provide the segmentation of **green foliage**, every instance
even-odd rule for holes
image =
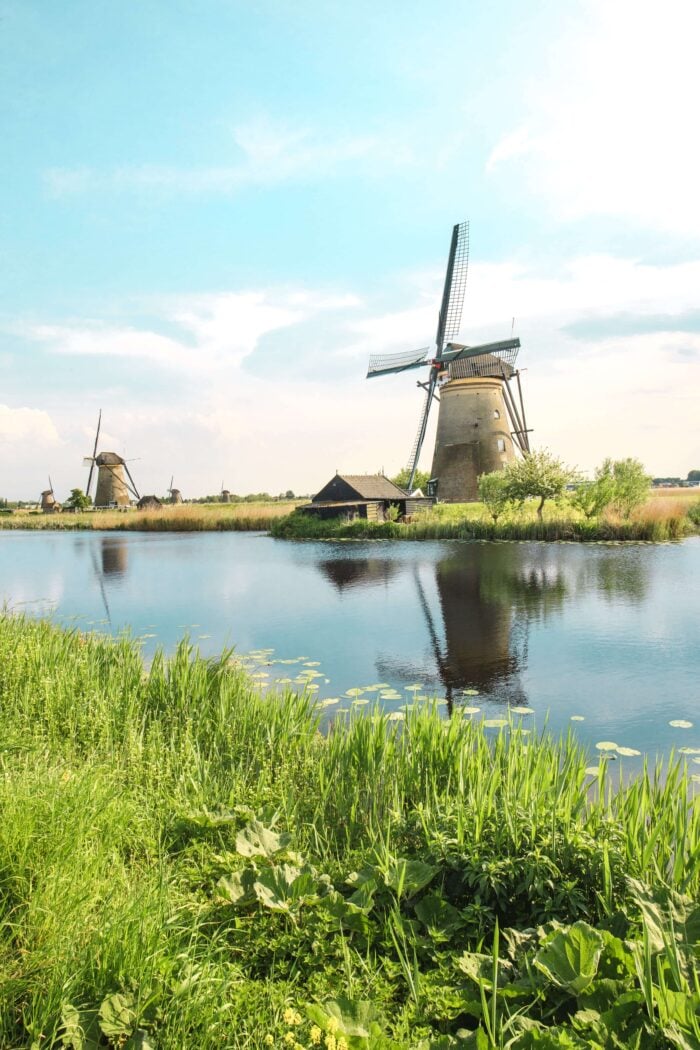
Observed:
[[[600,469],[601,474],[607,474],[611,477],[614,489],[612,504],[623,516],[628,518],[633,510],[642,505],[648,497],[652,481],[651,475],[646,474],[644,466],[639,460],[632,458],[628,458],[621,460],[613,461],[606,459]]]
[[[495,525],[498,519],[512,504],[512,497],[507,474],[503,470],[481,475],[478,481],[478,493],[480,501],[485,505]]]
[[[415,473],[413,484],[413,489],[421,489],[425,495],[430,475],[428,472],[422,471],[417,469]],[[407,491],[410,474],[410,468],[404,467],[399,473],[390,479],[392,482],[400,488]]]
[[[616,493],[616,487],[611,467],[611,461],[607,459],[602,466],[596,469],[594,481],[581,481],[570,498],[571,504],[583,513],[587,519],[597,516],[615,501]]]
[[[506,490],[513,501],[521,503],[530,498],[539,499],[537,515],[540,520],[546,499],[556,500],[560,498],[567,486],[575,478],[575,472],[546,450],[536,450],[506,466],[504,470],[506,477]]]
[[[700,529],[700,501],[698,501],[689,505],[687,512],[687,517],[695,527]]]
[[[687,481],[692,482],[700,482],[700,469],[694,469],[689,471],[687,477]]]
[[[400,515],[400,507],[396,504],[391,503],[386,509],[385,514],[385,520],[389,522],[395,522],[399,519]]]
[[[686,769],[676,761],[636,780],[611,783],[606,763],[593,781],[585,772],[589,759],[575,742],[521,734],[515,725],[493,733],[456,712],[449,721],[431,704],[395,723],[380,715],[339,717],[330,732],[319,734],[319,715],[308,695],[260,695],[226,652],[216,661],[200,660],[184,642],[170,661],[158,653],[146,671],[135,643],[61,631],[51,625],[3,616],[0,624],[0,1046],[204,1048],[279,1045],[331,1045],[384,1050],[558,1046],[644,1047],[699,1044],[700,813]]]
[[[68,498],[65,503],[65,507],[77,511],[84,510],[91,506],[92,502],[91,498],[84,493],[80,488],[73,488]]]

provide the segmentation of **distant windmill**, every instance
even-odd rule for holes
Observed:
[[[453,228],[437,331],[435,352],[429,356],[430,346],[411,352],[370,356],[367,378],[425,367],[429,368],[427,381],[417,383],[425,392],[425,400],[408,465],[410,474],[408,489],[412,489],[433,400],[438,400],[440,407],[431,474],[433,493],[449,503],[476,499],[478,476],[500,469],[515,458],[515,446],[524,455],[530,451],[519,372],[514,368],[521,340],[516,338],[469,347],[452,341],[459,332],[468,270],[469,244],[469,223],[464,221]],[[517,399],[510,384],[514,377],[517,382]]]
[[[84,458],[83,464],[90,467],[86,491],[89,497],[95,465],[98,469],[97,482],[94,503],[94,507],[129,506],[132,494],[137,501],[140,497],[125,460],[116,453],[110,452],[97,453],[101,421],[101,410],[100,410],[92,456]]]
[[[61,506],[55,499],[53,485],[49,475],[49,488],[41,492],[41,509],[43,513],[55,513],[61,510]]]
[[[231,499],[231,495],[230,490],[224,488],[224,483],[222,479],[220,494],[220,502],[225,503],[230,503]]]
[[[173,487],[174,475],[171,478],[170,485],[167,490],[170,498],[170,503],[175,504],[179,504],[183,503],[182,495],[180,490]]]

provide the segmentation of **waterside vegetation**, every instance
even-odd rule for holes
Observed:
[[[59,630],[48,623],[3,615],[0,628],[0,1046],[72,1048],[297,1047],[439,1050],[451,1047],[697,1047],[700,1043],[700,813],[688,756],[623,783],[603,758],[593,767],[577,742],[530,735],[518,723],[474,724],[467,710],[446,721],[430,703],[395,722],[381,715],[347,715],[322,732],[312,694],[262,694],[230,654],[205,662],[184,641],[170,661],[159,654],[146,670],[136,643]]]
[[[16,512],[0,516],[0,529],[155,531],[189,532],[196,531],[257,531],[269,529],[272,520],[289,514],[298,505],[298,501],[250,502],[241,501],[230,504],[216,504],[208,503],[165,505],[155,510],[87,510],[75,513],[45,514],[36,511]]]
[[[420,513],[407,522],[388,521],[381,523],[358,520],[347,522],[336,519],[319,520],[298,512],[282,518],[270,524],[271,534],[279,538],[296,539],[382,539],[424,540],[453,539],[480,540],[536,540],[593,542],[600,541],[638,541],[657,542],[679,539],[700,532],[700,500],[693,490],[681,490],[671,495],[652,492],[644,503],[625,518],[612,508],[596,516],[586,516],[565,493],[560,500],[546,505],[541,518],[537,514],[536,500],[529,500],[518,506],[508,500],[494,522],[492,510],[483,502],[464,504],[436,504],[431,510]]]

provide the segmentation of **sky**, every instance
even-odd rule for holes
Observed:
[[[64,0],[0,0],[0,497],[37,499],[50,473],[58,499],[85,485],[98,412],[104,412],[100,448],[125,455],[140,492],[165,493],[172,476],[186,498],[220,491],[313,493],[334,473],[397,472],[408,460],[423,404],[415,373],[365,380],[368,355],[424,347],[433,341],[452,225],[470,219],[471,250],[460,342],[475,343],[517,336],[531,442],[587,473],[606,457],[638,456],[653,475],[683,475],[700,465],[700,137],[698,129],[700,7],[695,0],[556,0],[336,2],[332,0]],[[419,466],[430,469],[435,412]]]

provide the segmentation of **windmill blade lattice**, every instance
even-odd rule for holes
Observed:
[[[454,225],[440,312],[436,341],[439,356],[445,342],[454,338],[459,333],[468,272],[469,248],[469,221]]]

